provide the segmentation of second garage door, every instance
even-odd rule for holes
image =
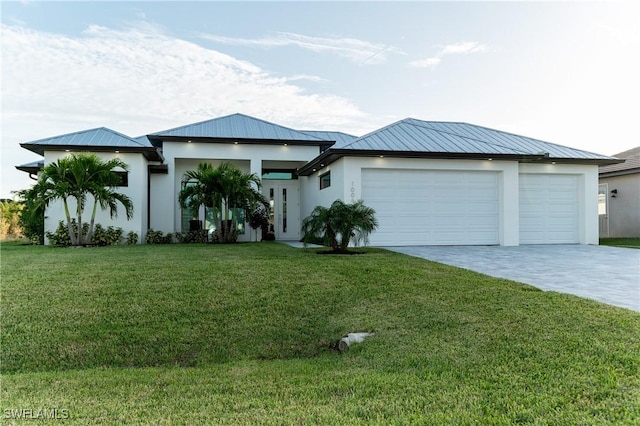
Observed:
[[[519,200],[520,212],[520,244],[555,244],[578,243],[579,219],[578,176],[574,175],[550,174],[521,174],[519,178],[520,196]]]
[[[381,169],[380,169],[362,169],[362,197],[366,205],[375,209],[380,228],[371,235],[370,240],[371,245],[488,245],[499,244],[499,211],[498,174],[494,172]]]

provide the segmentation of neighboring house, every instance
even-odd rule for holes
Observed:
[[[299,131],[240,114],[228,116],[158,132],[134,139],[105,128],[96,129],[20,144],[25,148],[44,156],[44,161],[17,167],[34,175],[41,167],[73,151],[92,151],[104,158],[118,157],[130,165],[127,186],[118,190],[132,197],[135,207],[134,219],[128,222],[123,216],[112,222],[105,211],[96,220],[104,225],[115,225],[144,236],[149,228],[166,232],[188,231],[193,214],[177,205],[178,194],[185,184],[183,175],[203,161],[216,165],[230,161],[245,172],[255,173],[262,178],[264,194],[271,203],[271,225],[277,240],[299,240],[301,220],[318,205],[327,206],[337,198],[349,202],[361,199],[376,210],[379,227],[370,237],[371,245],[445,245],[598,244],[598,166],[615,164],[621,160],[466,123],[438,122],[405,119],[360,137],[337,132]],[[53,230],[63,218],[62,206],[53,204],[47,211],[46,229]],[[208,230],[212,225],[212,212],[201,207],[198,217]],[[249,241],[256,237],[248,226],[240,226],[240,241]]]
[[[625,159],[624,163],[604,165],[599,168],[599,201],[600,237],[640,237],[640,146],[615,155],[616,158]]]

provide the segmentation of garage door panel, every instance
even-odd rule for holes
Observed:
[[[520,244],[545,244],[578,243],[579,212],[578,179],[577,175],[541,174],[521,174],[519,178],[520,196]]]
[[[371,243],[377,245],[499,244],[498,195],[498,175],[494,172],[487,172],[373,169],[364,169],[362,173],[362,192],[365,203],[376,210],[379,227],[371,236]]]

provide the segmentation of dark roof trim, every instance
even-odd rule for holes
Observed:
[[[208,143],[231,144],[251,144],[274,145],[314,146],[318,146],[323,151],[334,145],[336,141],[318,139],[317,141],[303,140],[271,139],[258,139],[236,138],[195,137],[175,136],[164,136],[160,134],[154,135],[147,135],[147,137],[152,144],[157,147],[162,147],[162,142],[176,142],[189,143],[189,141],[196,143]]]
[[[67,145],[44,145],[29,143],[21,143],[20,146],[33,152],[43,156],[45,151],[87,152],[107,152],[138,153],[142,153],[148,161],[164,161],[164,158],[160,150],[156,147],[131,147],[109,146],[89,146]]]
[[[619,171],[601,172],[599,174],[599,178],[615,177],[620,176],[636,174],[640,174],[640,167],[638,168],[629,169],[617,170]]]
[[[329,149],[299,169],[298,174],[302,176],[309,176],[316,170],[328,165],[345,156],[360,157],[410,158],[441,159],[453,160],[457,159],[464,160],[490,160],[518,161],[519,163],[566,164],[581,164],[604,165],[619,163],[622,160],[614,159],[589,159],[567,158],[556,158],[541,154],[505,154],[471,153],[429,152],[405,151],[373,150],[339,149]]]
[[[15,166],[16,169],[31,174],[36,174],[43,169],[44,165],[44,160],[41,160],[30,163],[24,164],[19,166]]]

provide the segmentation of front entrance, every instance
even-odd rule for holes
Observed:
[[[263,194],[269,202],[270,207],[269,216],[269,231],[274,233],[276,240],[285,240],[296,241],[300,239],[300,225],[299,184],[297,180],[278,181],[274,180],[263,180]]]

